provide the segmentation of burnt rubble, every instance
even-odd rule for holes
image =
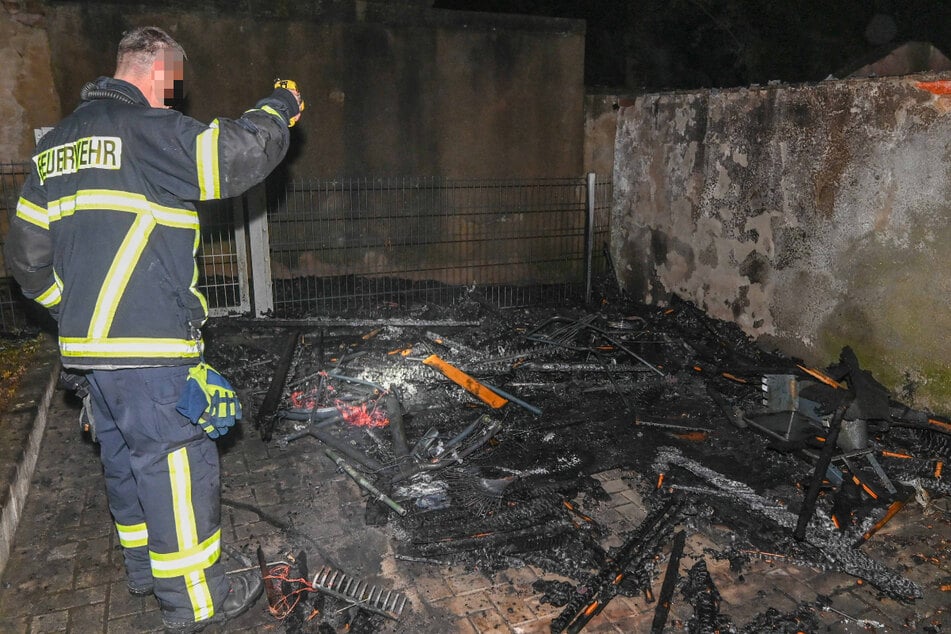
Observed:
[[[922,589],[884,562],[865,554],[862,547],[906,504],[927,503],[950,493],[941,468],[951,457],[951,425],[946,418],[908,408],[890,395],[845,347],[838,364],[820,369],[754,345],[736,326],[712,320],[688,303],[677,301],[665,308],[604,305],[597,312],[578,307],[496,309],[465,300],[453,307],[384,307],[365,314],[285,320],[218,320],[207,329],[209,360],[237,386],[260,438],[285,452],[299,451],[305,443],[352,478],[366,495],[365,522],[387,528],[399,560],[493,571],[529,564],[574,582],[540,580],[535,587],[544,600],[563,609],[550,629],[577,633],[618,594],[658,599],[653,631],[663,631],[670,604],[686,606],[695,616],[683,626],[690,632],[808,631],[824,605],[819,601],[786,614],[768,606],[749,623],[734,623],[719,610],[719,594],[702,560],[680,564],[684,535],[722,524],[733,532],[732,543],[706,553],[710,560],[727,560],[737,572],[757,558],[780,558],[819,570],[837,570],[857,577],[891,599],[913,603]],[[351,576],[329,564],[308,571],[304,552],[289,560],[260,559],[272,612],[291,631],[331,631],[345,620],[351,631],[375,631],[413,609],[404,597]],[[587,507],[607,497],[593,473],[620,468],[641,494],[649,512],[637,528],[620,534],[595,520]],[[328,615],[320,626],[304,619],[316,611]]]

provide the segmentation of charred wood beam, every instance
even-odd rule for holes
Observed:
[[[821,486],[837,446],[837,442],[844,415],[849,406],[850,402],[847,401],[839,406],[830,422],[830,429],[818,461],[817,461],[813,475],[803,503],[793,535],[797,541],[805,540],[806,528],[814,513]]]
[[[427,331],[424,336],[433,342],[445,347],[452,352],[466,355],[473,359],[479,359],[484,353],[452,339],[431,331]]]
[[[688,574],[687,584],[683,592],[694,608],[694,617],[690,622],[688,631],[692,634],[715,634],[725,631],[733,631],[732,623],[720,613],[721,597],[709,573],[704,559],[700,559],[691,569]]]
[[[523,546],[522,550],[532,550],[531,545],[537,544],[536,540],[546,540],[567,534],[574,534],[574,526],[562,516],[553,518],[543,523],[521,528],[492,531],[484,531],[462,537],[445,538],[439,541],[421,543],[415,542],[407,547],[413,549],[416,554],[423,556],[436,556],[491,548],[494,552],[509,545],[513,546],[512,552],[519,550],[519,546]]]
[[[271,379],[268,390],[255,418],[255,427],[259,429],[263,440],[269,441],[272,435],[276,410],[280,403],[288,373],[296,349],[298,344],[300,331],[292,328],[287,334],[283,342],[281,355]]]
[[[642,574],[649,564],[662,538],[670,533],[678,521],[683,503],[678,497],[671,497],[661,506],[653,510],[602,568],[580,585],[562,612],[551,622],[551,633],[556,634],[566,630],[570,632],[579,632],[618,593],[621,583],[628,577]]]
[[[651,628],[651,634],[662,634],[667,621],[674,592],[679,576],[679,568],[685,545],[686,533],[682,529],[675,537],[661,590],[657,602]]]
[[[392,441],[392,449],[400,472],[408,472],[411,468],[410,450],[407,439],[403,422],[403,417],[400,403],[394,394],[388,392],[384,398],[384,407],[387,413]]]
[[[904,601],[922,597],[922,589],[914,582],[889,569],[883,564],[870,558],[852,547],[853,536],[841,533],[833,527],[831,522],[810,522],[806,529],[804,542],[816,549],[822,556],[821,565],[823,569],[839,571],[864,579],[891,597]],[[670,447],[660,447],[654,465],[655,471],[662,474],[672,465],[678,466],[703,479],[736,502],[743,503],[752,511],[760,514],[792,532],[798,517],[783,506],[756,493],[748,484],[730,479],[685,456],[677,449]]]

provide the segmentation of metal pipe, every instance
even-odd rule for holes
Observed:
[[[340,467],[343,471],[376,499],[387,505],[401,516],[405,516],[407,511],[396,502],[380,491],[371,483],[348,464],[343,459],[330,449],[325,449],[324,453]]]
[[[483,385],[500,396],[524,408],[537,416],[542,416],[542,410],[507,392],[493,385],[483,382],[482,383]]]
[[[593,246],[594,240],[595,212],[596,174],[592,172],[587,174],[586,183],[587,187],[586,206],[585,241],[585,304],[590,304],[592,291]]]
[[[345,454],[351,459],[361,464],[374,472],[382,471],[384,467],[381,463],[350,446],[346,443],[318,429],[312,428],[306,431],[306,433],[335,449]]]

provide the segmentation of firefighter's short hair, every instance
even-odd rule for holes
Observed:
[[[163,29],[153,26],[143,26],[125,32],[118,45],[117,60],[117,72],[127,70],[131,67],[143,68],[149,66],[162,51],[172,50],[181,54],[183,59],[187,58],[183,47]]]

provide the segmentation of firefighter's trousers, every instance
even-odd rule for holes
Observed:
[[[218,449],[203,431],[174,409],[186,382],[187,366],[92,371],[88,378],[110,509],[117,527],[130,586],[141,588],[152,585],[166,620],[181,622],[200,621],[212,617],[228,593],[228,583],[220,560],[220,486]]]

